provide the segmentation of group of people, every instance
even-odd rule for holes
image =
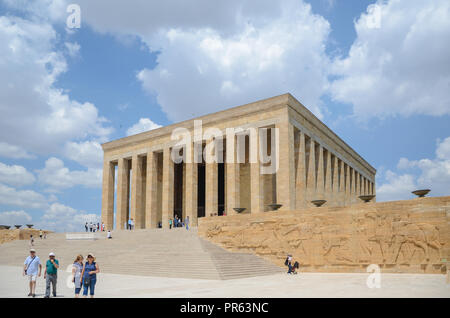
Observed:
[[[133,217],[132,219],[131,217],[128,221],[127,225],[126,226],[127,229],[130,230],[134,229],[134,225],[135,225]]]
[[[105,231],[105,226],[103,222],[101,223],[103,224],[97,223],[97,224],[90,222],[89,225],[87,221],[85,224],[85,231],[88,232],[92,232]]]
[[[95,260],[95,256],[91,253],[89,253],[85,263],[82,255],[78,255],[73,263],[72,272],[73,277],[72,280],[75,286],[75,298],[78,298],[82,288],[83,288],[83,297],[87,297],[89,291],[91,299],[94,297],[95,287],[97,279],[96,274],[100,272],[99,266]],[[38,277],[41,277],[42,267],[40,259],[36,254],[35,249],[31,248],[30,251],[30,255],[25,259],[23,271],[23,275],[28,277],[29,283],[29,292],[28,296],[35,297],[36,282]],[[52,287],[52,293],[53,297],[56,297],[57,285],[57,273],[60,266],[59,262],[56,258],[55,253],[51,252],[48,259],[45,264],[44,277],[46,284],[45,298],[50,298],[50,287]]]
[[[299,267],[299,263],[296,261],[293,263],[292,255],[287,255],[287,257],[285,261],[285,266],[289,267],[288,268],[288,274],[297,274],[297,271],[296,271]]]
[[[41,230],[39,230],[39,235],[40,239],[46,239],[46,233]],[[33,235],[30,235],[30,247],[33,247],[34,245],[34,239]]]
[[[169,229],[172,229],[172,225],[174,228],[179,227],[185,227],[187,231],[188,229],[189,231],[189,216],[186,216],[185,220],[183,221],[181,218],[180,219],[176,213],[175,216],[172,220],[172,218],[169,219]]]

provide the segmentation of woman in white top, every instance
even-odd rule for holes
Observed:
[[[75,298],[78,298],[82,287],[81,284],[81,275],[83,268],[83,259],[84,259],[82,255],[78,255],[75,260],[72,269],[73,281],[75,285]]]

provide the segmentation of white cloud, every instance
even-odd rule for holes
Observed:
[[[64,150],[64,155],[72,160],[86,167],[93,168],[102,168],[103,156],[103,151],[99,142],[93,141],[85,141],[83,142],[70,142],[66,143]]]
[[[162,29],[178,28],[183,29],[191,29],[210,28],[220,30],[225,33],[234,33],[241,25],[251,21],[257,24],[262,24],[274,17],[280,17],[282,9],[279,3],[292,2],[292,0],[282,0],[278,1],[266,0],[233,0],[212,2],[208,0],[199,0],[183,1],[175,0],[153,1],[130,0],[125,2],[118,0],[78,0],[82,11],[82,23],[90,24],[94,29],[100,32],[124,35],[138,35],[142,36],[155,33]]]
[[[147,1],[133,0],[125,2],[121,1],[99,0],[95,1],[79,0],[83,25],[88,24],[96,31],[115,35],[118,39],[129,38],[139,38],[149,49],[159,52],[158,65],[154,70],[142,69],[137,76],[146,92],[156,95],[159,104],[170,119],[176,121],[288,92],[292,93],[321,118],[321,96],[328,86],[329,59],[325,53],[326,40],[330,31],[329,23],[322,17],[312,13],[310,5],[300,0],[273,1],[269,0],[232,0],[213,3],[209,0],[196,0],[185,2],[176,0],[158,1]],[[44,7],[47,2],[39,0]]]
[[[281,9],[282,13],[277,17],[259,25],[248,23],[231,35],[211,28],[185,29],[170,28],[159,32],[156,36],[144,37],[149,46],[154,46],[160,50],[157,60],[158,64],[153,70],[144,69],[137,75],[147,93],[156,95],[158,102],[171,120],[178,121],[253,101],[289,92],[300,99],[305,105],[320,118],[320,98],[328,86],[327,73],[329,62],[325,52],[326,41],[330,30],[328,22],[320,16],[312,14],[310,6],[300,1],[294,2],[284,1]]]
[[[0,142],[0,157],[10,158],[15,159],[32,159],[36,157],[30,154],[24,149],[20,147],[13,145],[11,145],[5,142]]]
[[[100,216],[94,213],[87,213],[83,211],[78,211],[71,207],[64,205],[60,203],[53,203],[45,212],[38,222],[35,228],[39,228],[61,232],[79,232],[84,231],[84,226],[85,222],[101,222]]]
[[[137,123],[130,127],[127,131],[127,136],[134,135],[143,132],[155,129],[162,127],[161,125],[155,123],[151,120],[148,118],[141,118]]]
[[[399,175],[394,172],[387,170],[385,174],[385,178],[386,182],[377,187],[376,191],[377,201],[384,201],[403,200],[412,198],[411,192],[417,189],[414,176],[409,174]]]
[[[29,214],[22,210],[18,210],[20,211],[11,211],[1,212],[0,215],[0,224],[3,225],[8,225],[13,226],[17,224],[18,225],[23,225],[28,224],[32,221],[32,217]]]
[[[82,186],[90,188],[97,188],[101,187],[102,175],[102,169],[89,168],[86,170],[76,170],[72,171],[68,168],[64,166],[64,162],[58,158],[52,157],[45,162],[45,168],[38,170],[36,170],[39,182],[47,186],[46,192],[59,192],[59,191],[77,186]]]
[[[32,190],[17,190],[14,188],[7,186],[3,184],[0,184],[0,205],[9,206],[14,206],[26,208],[40,209],[48,207],[47,200],[43,195]]]
[[[20,187],[25,185],[29,185],[35,182],[35,178],[33,174],[28,171],[25,167],[17,165],[8,165],[0,162],[0,182],[14,186]]]
[[[450,137],[446,137],[442,142],[438,141],[438,145],[436,151],[437,158],[440,159],[446,160],[450,159]]]
[[[333,65],[333,73],[339,76],[330,86],[333,98],[339,101],[353,104],[354,114],[360,118],[367,118],[371,116],[383,117],[397,114],[404,115],[418,114],[437,115],[450,114],[450,41],[450,2],[446,0],[423,1],[419,0],[392,0],[388,1],[379,1],[368,8],[368,13],[362,14],[355,24],[357,36],[347,57],[337,59]]]
[[[406,158],[400,158],[396,169],[409,172],[404,174],[387,171],[385,178],[386,182],[380,185],[377,189],[377,200],[381,201],[392,200],[407,199],[412,197],[411,191],[419,189],[431,189],[430,195],[435,196],[446,196],[450,195],[450,137],[446,137],[442,142],[438,141],[436,152],[436,158],[432,159],[410,160]]]
[[[100,116],[96,107],[88,102],[81,103],[72,99],[60,89],[54,86],[59,75],[67,70],[67,64],[63,52],[56,49],[59,37],[52,25],[35,17],[29,20],[11,16],[0,16],[0,55],[2,59],[0,66],[0,114],[0,132],[3,144],[0,149],[10,145],[22,151],[22,158],[24,150],[39,154],[57,153],[66,142],[74,139],[81,140],[89,136],[104,141],[113,129],[105,126],[106,119]]]
[[[74,42],[75,43],[69,42],[65,42],[65,46],[67,51],[67,54],[72,57],[78,56],[81,47],[78,43]]]
[[[1,0],[5,5],[16,10],[21,10],[35,17],[40,17],[38,18],[54,22],[65,20],[67,15],[66,10],[69,1],[65,0],[35,0],[31,1],[27,0]]]

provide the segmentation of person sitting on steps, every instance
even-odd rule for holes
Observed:
[[[292,255],[288,255],[285,261],[285,266],[288,266],[288,274],[297,274],[296,268],[297,269],[299,268],[299,264],[296,260],[292,266]]]

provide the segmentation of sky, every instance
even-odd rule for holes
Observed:
[[[168,1],[46,0],[0,0],[0,224],[33,224],[37,227],[58,231],[80,231],[85,221],[98,221],[101,213],[102,143],[198,116],[289,92],[307,107],[377,170],[376,183],[377,201],[412,199],[411,191],[421,188],[431,188],[430,196],[450,195],[450,17],[450,2],[446,0],[288,0]],[[80,10],[80,28],[73,28],[73,10],[68,6],[75,2]]]

